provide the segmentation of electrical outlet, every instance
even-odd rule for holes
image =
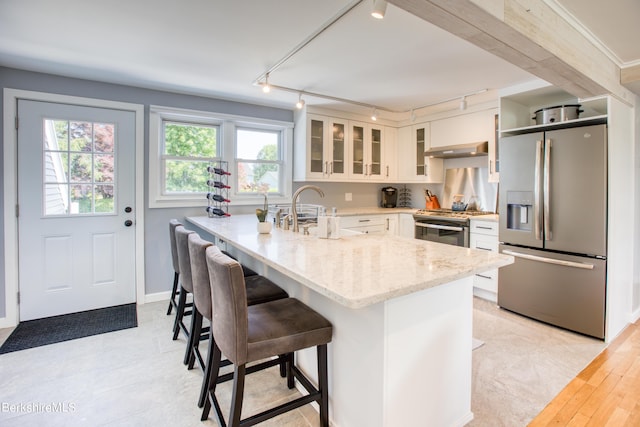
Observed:
[[[352,201],[352,193],[345,193],[345,201]]]

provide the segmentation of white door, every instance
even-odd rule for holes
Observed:
[[[135,230],[133,209],[135,202],[135,113],[125,111],[32,101],[18,100],[18,200],[20,321],[135,302]]]

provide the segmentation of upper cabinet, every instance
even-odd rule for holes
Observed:
[[[397,130],[377,124],[338,118],[322,114],[302,113],[297,117],[294,132],[295,147],[294,152],[294,181],[350,181],[393,182],[397,177],[397,161],[396,148]]]
[[[498,112],[497,108],[489,109],[433,121],[431,123],[431,148],[467,144],[486,141],[490,142],[494,140],[496,131],[495,122],[495,116]]]
[[[384,128],[381,126],[360,122],[349,121],[349,130],[351,137],[351,150],[350,154],[351,162],[349,173],[350,178],[354,180],[367,180],[380,181],[384,179],[385,173],[385,168],[384,157],[385,153],[384,140]]]
[[[296,125],[296,146],[294,150],[294,180],[313,180],[317,181],[328,180],[342,181],[347,178],[349,129],[348,122],[349,121],[321,115],[309,114],[304,118],[304,123]],[[304,140],[304,150],[301,146]]]
[[[398,130],[398,181],[410,183],[412,182],[421,183],[442,183],[444,178],[443,167],[443,160],[426,157],[424,153],[426,149],[430,148],[430,123],[426,122],[410,126],[403,127]]]

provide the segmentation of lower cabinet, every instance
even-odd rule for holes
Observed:
[[[474,249],[484,250],[492,252],[498,252],[499,243],[498,238],[498,222],[481,220],[482,219],[471,219],[470,230],[470,247]],[[498,279],[498,269],[474,275],[474,295],[497,303]]]
[[[385,215],[381,214],[378,215],[343,216],[340,220],[340,228],[365,233],[375,234],[398,235],[398,214],[389,214]]]
[[[406,214],[402,213],[398,214],[399,220],[399,226],[397,234],[402,237],[413,238],[415,237],[415,221],[412,214]]]

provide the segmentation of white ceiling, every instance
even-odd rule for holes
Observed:
[[[267,95],[252,83],[352,1],[346,0],[186,0],[180,1],[136,0],[91,1],[87,0],[1,0],[0,5],[0,65],[76,77],[290,108],[299,96],[295,93],[275,91]],[[470,104],[495,97],[495,90],[535,79],[532,75],[390,4],[384,20],[375,20],[369,15],[372,0],[365,0],[271,73],[270,82],[277,85],[344,98],[393,110],[407,110],[486,89],[490,92],[469,99]],[[603,41],[623,65],[640,59],[640,27],[633,21],[640,16],[640,2],[636,0],[616,0],[616,9],[609,10],[611,2],[592,0],[557,0],[571,14],[588,26],[595,37]],[[307,96],[306,103],[363,112],[363,108],[350,106]],[[455,100],[447,108],[457,108]]]

